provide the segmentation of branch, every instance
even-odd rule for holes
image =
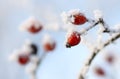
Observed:
[[[92,54],[83,67],[82,71],[81,69],[82,72],[80,74],[79,79],[85,79],[85,76],[88,71],[91,64],[93,60],[100,51],[107,46],[113,42],[120,38],[120,33],[118,33],[116,34],[109,39],[103,44],[101,48],[96,48]],[[83,73],[83,71],[84,71],[84,72]]]
[[[44,52],[41,57],[42,58],[39,58],[38,62],[32,62],[32,63],[37,65],[33,72],[30,74],[31,78],[32,79],[36,79],[36,75],[38,68],[41,64],[43,60],[44,60],[46,56],[46,52]],[[32,78],[33,77],[35,78]]]
[[[119,28],[117,29],[110,29],[108,24],[102,19],[104,18],[101,18],[99,19],[100,25],[101,23],[104,28],[103,32],[106,33],[120,33],[120,29]],[[118,27],[120,27],[119,25]]]
[[[91,26],[90,24],[90,26],[86,28],[81,30],[80,33],[81,35],[88,31],[94,27],[99,23],[99,21],[95,22],[95,20],[92,24]]]

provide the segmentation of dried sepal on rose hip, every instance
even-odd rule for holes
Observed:
[[[99,67],[95,67],[94,69],[94,73],[98,76],[105,76],[106,73],[105,72],[103,69],[104,68]]]
[[[33,55],[37,55],[38,49],[37,45],[33,43],[29,40],[27,39],[24,44],[22,48],[22,50],[28,52],[28,54]]]
[[[51,36],[47,35],[45,35],[42,42],[43,44],[43,48],[45,52],[53,51],[55,49],[56,45],[56,43]]]
[[[79,44],[81,40],[80,33],[76,31],[71,31],[73,30],[69,31],[68,31],[66,39],[66,47],[69,48],[73,46],[75,46]]]
[[[71,23],[75,25],[80,25],[84,24],[88,21],[86,17],[83,13],[81,13],[79,9],[73,9],[75,10],[70,10],[70,11],[66,13],[67,12],[64,12],[61,14],[62,18],[65,23]]]
[[[41,31],[43,27],[43,26],[35,17],[31,17],[29,18],[24,22],[20,25],[20,30],[23,31],[27,31],[33,34],[35,34]]]
[[[37,45],[32,43],[30,46],[32,50],[31,53],[31,54],[36,55],[38,51]]]

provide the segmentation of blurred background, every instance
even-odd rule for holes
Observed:
[[[103,12],[105,21],[111,26],[113,26],[116,24],[120,23],[120,4],[119,6],[120,1],[118,0],[68,0],[0,0],[0,79],[29,79],[28,75],[26,74],[24,70],[25,66],[21,66],[17,63],[13,62],[9,62],[8,58],[14,49],[18,48],[24,43],[25,39],[29,39],[31,40],[38,45],[42,44],[41,43],[41,40],[44,35],[44,34],[49,33],[57,42],[57,47],[55,51],[49,53],[44,60],[40,66],[37,73],[37,79],[77,79],[79,75],[81,67],[82,67],[85,60],[89,54],[90,53],[88,49],[85,45],[81,44],[77,46],[70,49],[65,48],[64,42],[65,40],[65,36],[66,32],[58,30],[58,31],[50,29],[45,30],[35,35],[30,34],[26,32],[20,32],[18,28],[22,22],[31,16],[35,16],[44,25],[52,23],[57,23],[58,27],[63,27],[62,25],[61,16],[60,16],[63,11],[68,11],[72,9],[79,9],[83,12],[84,12],[87,17],[92,18],[93,18],[93,11],[97,9],[99,9]],[[106,48],[118,53],[119,55],[119,43],[120,41],[117,41],[115,45],[111,45]],[[106,63],[103,64],[102,60],[98,59],[102,57],[101,56],[97,56],[98,60],[94,61],[97,65],[97,63],[103,65],[105,69],[108,68],[105,64]],[[91,34],[95,33],[97,29],[93,30],[92,30]],[[39,53],[41,53],[42,47],[40,45]],[[94,79],[93,77],[89,77],[88,79]],[[85,24],[85,25],[81,27],[88,26],[88,24]],[[94,38],[92,39],[90,40],[94,41],[96,39]],[[117,71],[113,71],[118,73],[120,73]],[[115,77],[117,78],[116,79],[119,79],[119,77]],[[90,35],[92,36],[94,37],[94,35]],[[111,79],[115,79],[115,78],[111,78]]]

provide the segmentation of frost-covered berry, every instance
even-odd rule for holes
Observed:
[[[44,44],[44,50],[47,51],[51,51],[55,49],[56,44],[54,43],[48,43]]]
[[[43,38],[43,47],[44,51],[49,52],[49,51],[53,51],[55,49],[56,45],[55,41],[48,35],[44,35],[46,36]]]
[[[100,67],[95,67],[94,72],[97,76],[105,76],[105,71]]]
[[[84,24],[87,20],[85,16],[81,13],[76,14],[72,15],[74,19],[72,23],[76,25],[80,25]]]
[[[86,16],[82,13],[81,13],[79,9],[73,9],[75,10],[70,10],[70,11],[66,13],[64,11],[62,14],[63,21],[67,23],[69,22],[75,25],[81,25],[87,22],[87,20]]]
[[[20,30],[23,31],[27,31],[33,34],[37,33],[42,30],[43,27],[41,23],[34,17],[31,17],[28,19],[20,25]]]
[[[35,33],[39,32],[40,30],[41,32],[42,27],[43,26],[41,26],[37,28],[36,29],[35,25],[31,25],[30,29],[29,27],[28,30],[29,32],[34,34]]]
[[[80,33],[76,31],[70,31],[72,32],[68,32],[67,37],[66,47],[69,48],[71,47],[79,44],[81,40]]]
[[[29,55],[25,54],[21,54],[18,56],[18,60],[19,64],[24,65],[28,63],[30,59],[29,60]]]

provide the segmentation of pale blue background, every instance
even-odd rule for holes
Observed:
[[[71,9],[75,9],[78,8],[85,13],[88,17],[92,17],[93,15],[93,10],[98,9],[102,10],[104,14],[105,18],[106,21],[112,26],[118,23],[120,23],[120,1],[118,0],[0,0],[0,79],[28,79],[27,75],[24,71],[24,67],[22,67],[12,62],[12,63],[8,61],[8,57],[12,51],[13,49],[18,48],[23,44],[24,40],[24,39],[29,38],[39,45],[42,37],[45,33],[49,33],[55,38],[58,43],[57,48],[53,53],[48,54],[48,55],[39,68],[37,76],[40,77],[37,79],[77,79],[78,75],[83,64],[88,55],[89,51],[86,46],[85,46],[81,44],[80,45],[70,49],[66,49],[64,45],[65,34],[67,33],[63,32],[59,32],[45,31],[34,36],[28,33],[24,33],[19,31],[18,29],[19,25],[22,21],[26,19],[30,16],[36,16],[43,24],[56,21],[57,21],[61,23],[60,13],[61,15],[62,11],[67,11]]]

